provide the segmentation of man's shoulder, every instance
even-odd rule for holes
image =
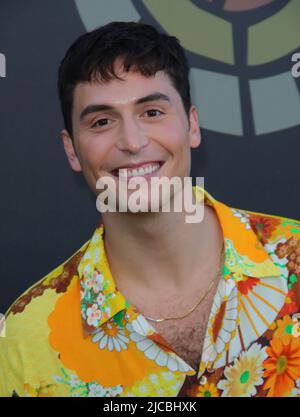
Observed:
[[[48,342],[49,328],[48,318],[51,313],[55,308],[57,300],[67,292],[70,285],[74,280],[78,279],[78,266],[83,255],[90,240],[82,246],[66,260],[26,290],[14,301],[5,314],[5,333],[4,337],[0,337],[0,396],[10,396],[14,389],[19,393],[24,393],[25,382],[28,380],[34,380],[39,373],[50,372],[57,366],[56,362],[56,354],[52,349]]]
[[[295,297],[294,301],[300,306],[300,221],[291,218],[246,210],[235,209],[241,215],[246,217],[250,226],[276,266],[279,268],[282,277],[287,281],[289,293],[288,292],[287,302],[291,303],[291,296]]]
[[[42,278],[24,291],[9,307],[5,314],[6,319],[24,313],[30,304],[34,303],[36,307],[41,309],[46,308],[48,304],[55,300],[59,294],[66,292],[71,282],[78,274],[77,269],[81,259],[90,241],[90,240],[86,242],[66,260],[52,270]]]

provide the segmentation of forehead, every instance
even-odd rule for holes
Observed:
[[[131,104],[139,98],[153,93],[158,92],[168,95],[172,101],[180,100],[180,97],[177,91],[174,87],[168,75],[163,71],[158,71],[154,76],[146,77],[137,71],[131,70],[128,73],[120,70],[116,73],[121,80],[115,78],[109,81],[103,82],[96,81],[88,82],[82,82],[77,84],[74,90],[73,103],[75,111],[78,111],[87,105],[93,103],[105,103],[113,106],[125,104]]]

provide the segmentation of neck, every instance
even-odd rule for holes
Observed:
[[[104,240],[107,256],[113,277],[120,291],[122,287],[146,289],[150,292],[156,293],[163,288],[171,292],[186,291],[193,284],[193,280],[199,279],[200,271],[204,276],[212,266],[218,264],[223,241],[222,231],[216,215],[213,209],[205,204],[204,209],[204,219],[199,223],[185,223],[185,212],[159,213],[107,213],[103,214],[103,220],[105,233]],[[203,282],[203,288],[208,283]]]

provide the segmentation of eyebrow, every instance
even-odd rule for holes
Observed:
[[[114,109],[114,107],[110,105],[104,104],[92,104],[84,108],[80,115],[80,121],[81,121],[88,115],[92,113],[103,111],[115,110]],[[148,102],[161,100],[170,103],[171,101],[169,97],[162,93],[156,92],[140,98],[135,101],[134,104],[135,105],[143,104]]]

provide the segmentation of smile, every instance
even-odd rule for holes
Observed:
[[[142,176],[144,177],[152,174],[156,172],[162,166],[164,162],[162,161],[158,161],[156,162],[152,162],[140,164],[138,166],[132,167],[124,167],[117,169],[113,170],[111,173],[116,176],[124,178],[127,177],[127,178],[134,177]]]

